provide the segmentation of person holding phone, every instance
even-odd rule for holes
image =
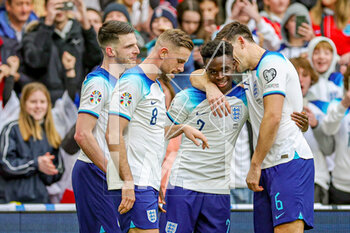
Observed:
[[[74,67],[76,74],[76,85],[80,87],[86,73],[100,63],[102,59],[102,53],[97,42],[96,34],[88,19],[86,9],[83,0],[75,0],[72,2],[65,0],[46,0],[46,6],[47,15],[39,21],[38,25],[31,31],[26,33],[23,39],[23,56],[26,73],[31,74],[32,78],[45,84],[50,93],[52,102],[54,102],[61,97],[65,89],[65,83],[68,79],[64,76],[67,71],[62,63],[62,57],[65,50],[77,59]],[[81,17],[79,21],[69,18],[68,13],[73,6],[73,2]]]
[[[309,12],[305,6],[299,3],[295,3],[289,6],[282,20],[281,25],[282,43],[279,51],[288,58],[293,58],[305,55],[306,57],[308,42],[315,37],[313,30],[311,26],[311,20],[309,16]]]

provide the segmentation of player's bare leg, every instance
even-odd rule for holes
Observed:
[[[274,228],[274,233],[303,233],[304,231],[304,221],[302,220],[296,220],[296,221],[279,225]]]
[[[159,233],[159,229],[146,229],[148,230],[136,228],[133,228],[129,230],[128,233]]]

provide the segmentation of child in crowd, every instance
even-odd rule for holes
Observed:
[[[280,39],[273,26],[269,23],[267,18],[260,16],[256,3],[252,3],[247,0],[238,0],[233,2],[230,8],[232,10],[230,18],[226,19],[225,25],[233,21],[237,21],[248,26],[248,27],[252,32],[254,41],[260,44],[263,48],[270,50],[278,50],[280,47]],[[222,24],[221,28],[224,26]]]
[[[335,140],[335,161],[334,159],[335,166],[332,173],[332,177],[329,192],[329,198],[330,204],[350,204],[350,177],[348,174],[350,167],[350,93],[350,67],[349,65],[346,72],[344,75],[344,91],[345,93],[342,99],[333,101],[328,108],[327,114],[324,118],[320,125],[323,133],[327,135],[333,135]],[[327,147],[334,148],[330,143]]]
[[[343,94],[343,76],[340,72],[336,72],[336,65],[339,58],[337,54],[337,50],[332,40],[325,37],[316,37],[309,42],[308,49],[308,57],[311,62],[312,66],[319,76],[319,80],[316,84],[311,87],[307,96],[307,100],[319,100],[323,101],[328,102],[336,98],[342,98]]]
[[[264,4],[264,10],[260,12],[260,15],[267,18],[269,20],[269,24],[270,22],[280,37],[281,35],[281,31],[280,33],[281,28],[280,24],[285,13],[290,3],[290,0],[263,0]]]
[[[316,101],[308,102],[305,98],[311,86],[316,84],[318,80],[318,76],[317,75],[306,58],[294,58],[290,60],[296,69],[298,73],[300,81],[302,92],[304,99],[304,109],[309,117],[309,123],[311,127],[309,127],[308,131],[304,133],[304,137],[305,137],[312,151],[314,156],[315,168],[315,190],[314,194],[315,202],[316,203],[328,204],[328,192],[330,181],[330,177],[325,156],[332,153],[331,148],[327,147],[323,148],[321,143],[317,141],[317,137],[314,134],[314,128],[318,125],[320,120],[324,117],[326,108],[329,103],[317,100]]]
[[[307,56],[307,47],[308,43],[314,36],[313,30],[311,26],[311,22],[307,8],[303,5],[299,3],[295,3],[290,5],[285,13],[281,23],[281,27],[282,41],[281,48],[278,50],[289,59],[303,55]],[[307,20],[304,22],[296,29],[297,22],[295,21],[303,17]]]

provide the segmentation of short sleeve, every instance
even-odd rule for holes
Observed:
[[[280,53],[275,55],[270,55],[264,58],[258,70],[259,78],[261,80],[263,89],[263,97],[274,94],[279,94],[285,96],[286,94],[287,71],[288,67],[287,66],[287,62],[284,57]]]
[[[118,81],[112,94],[109,113],[113,115],[118,115],[130,121],[137,106],[138,102],[142,99],[143,95],[142,88],[142,82],[141,78],[136,75],[129,75],[122,78]]]
[[[84,81],[83,87],[81,93],[81,99],[78,113],[86,113],[91,115],[97,118],[99,118],[101,112],[105,103],[108,98],[108,90],[104,80],[97,77],[95,77]]]
[[[189,112],[186,107],[190,100],[188,95],[185,94],[185,91],[181,91],[176,95],[172,101],[167,113],[167,116],[171,123],[176,124],[183,124],[188,117],[189,113]]]

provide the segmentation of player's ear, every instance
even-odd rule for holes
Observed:
[[[239,36],[237,37],[237,41],[239,45],[242,49],[245,47],[246,43],[245,39],[243,38],[245,37]]]
[[[167,57],[169,52],[168,48],[164,47],[162,47],[159,51],[159,55],[162,60],[166,58]]]
[[[108,47],[105,48],[105,51],[108,57],[116,57],[116,55],[117,55],[115,50],[112,48],[108,46]]]

